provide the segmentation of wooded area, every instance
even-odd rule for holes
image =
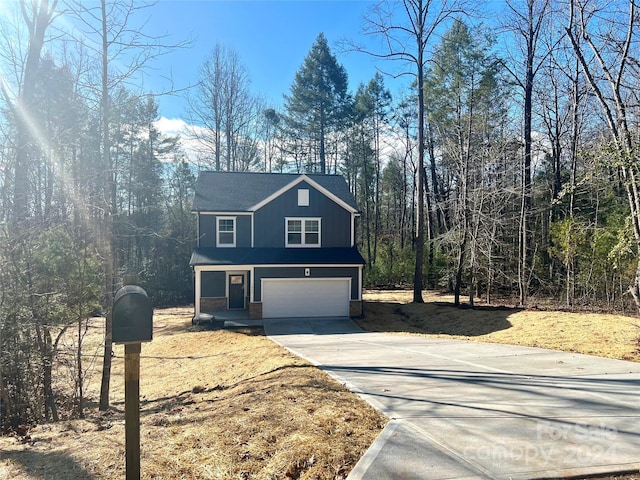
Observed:
[[[457,304],[499,296],[527,306],[533,297],[551,299],[570,307],[595,307],[636,313],[640,298],[640,215],[638,146],[640,142],[640,75],[639,14],[635,1],[507,0],[500,23],[482,24],[462,2],[415,0],[376,3],[367,13],[362,32],[381,38],[389,50],[365,51],[354,42],[339,47],[386,59],[415,79],[408,90],[391,94],[381,73],[349,92],[348,74],[321,33],[292,81],[281,110],[272,106],[250,91],[250,72],[230,45],[217,44],[202,62],[198,84],[187,96],[192,131],[187,140],[164,136],[154,123],[160,118],[154,93],[135,88],[135,74],[168,49],[188,47],[188,43],[167,45],[131,24],[134,12],[154,8],[136,1],[24,0],[0,20],[0,106],[0,392],[3,427],[60,418],[59,405],[65,405],[64,414],[83,415],[83,375],[88,365],[80,350],[90,314],[106,314],[101,409],[108,409],[111,348],[110,305],[124,275],[135,274],[158,306],[192,302],[192,276],[187,263],[197,234],[190,204],[197,170],[336,173],[344,175],[361,209],[357,242],[366,262],[366,285],[414,287],[414,301],[421,302],[423,286],[453,291]],[[63,398],[52,388],[52,366],[59,361],[69,368],[73,398]],[[61,348],[60,337],[74,328],[76,344]],[[60,15],[78,28],[70,31],[60,28]]]

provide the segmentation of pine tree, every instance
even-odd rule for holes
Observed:
[[[318,169],[322,174],[327,172],[326,150],[328,137],[343,124],[349,103],[348,86],[348,78],[345,70],[331,53],[324,34],[320,33],[301,67],[295,77],[290,94],[285,96],[288,128],[293,138],[305,140],[303,148],[312,156],[307,163],[308,169],[314,170]],[[316,157],[319,162],[319,167],[314,167]]]

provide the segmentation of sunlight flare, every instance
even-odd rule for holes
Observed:
[[[0,90],[9,109],[17,122],[21,123],[26,129],[28,134],[40,150],[42,159],[49,164],[52,173],[59,181],[65,195],[70,198],[84,225],[94,233],[98,231],[97,225],[92,221],[86,200],[76,194],[73,180],[65,169],[63,161],[58,152],[60,148],[46,135],[44,127],[39,124],[29,110],[11,88],[2,75],[0,75]]]

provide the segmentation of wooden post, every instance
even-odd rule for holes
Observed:
[[[126,457],[126,480],[140,480],[140,432],[139,397],[139,384],[140,362],[141,343],[134,343],[130,344],[125,344],[125,435]]]

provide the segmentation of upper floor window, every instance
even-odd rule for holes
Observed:
[[[286,218],[286,247],[320,247],[321,220],[318,218]]]
[[[236,247],[236,217],[217,217],[217,247]]]

